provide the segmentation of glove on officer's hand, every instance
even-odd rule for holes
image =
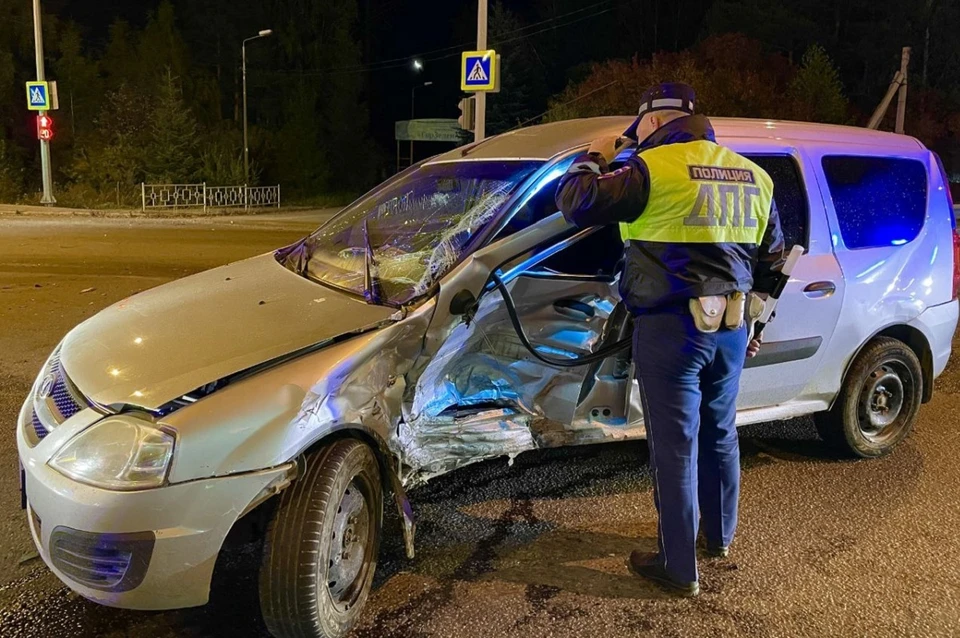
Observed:
[[[600,155],[605,160],[608,165],[615,160],[619,150],[623,147],[621,136],[605,136],[594,140],[588,149],[588,153]]]

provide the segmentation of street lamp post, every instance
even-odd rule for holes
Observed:
[[[244,157],[244,174],[245,182],[249,184],[249,159],[248,136],[247,97],[246,47],[247,42],[272,35],[272,30],[268,29],[259,31],[258,35],[243,40],[242,45],[242,72],[243,94],[243,135]]]
[[[415,117],[415,92],[417,88],[430,86],[434,83],[432,81],[428,81],[421,84],[414,85],[411,90],[411,122]],[[413,147],[414,143],[412,139],[410,141],[410,163],[412,166],[414,161],[413,152]]]

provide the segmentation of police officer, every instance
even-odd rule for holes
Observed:
[[[608,167],[622,148],[617,137],[597,139],[562,179],[555,199],[567,219],[581,227],[618,223],[624,243],[624,265],[619,285],[621,298],[634,317],[633,362],[643,404],[658,517],[658,553],[632,552],[629,563],[636,573],[688,596],[699,594],[696,543],[701,524],[708,556],[726,557],[736,528],[740,478],[738,437],[735,426],[736,402],[744,359],[759,352],[759,339],[748,340],[747,322],[743,318],[745,292],[772,293],[783,258],[783,239],[774,202],[772,179],[756,164],[717,143],[708,118],[694,114],[695,92],[688,84],[668,83],[652,87],[642,95],[636,131],[638,150],[616,171]]]

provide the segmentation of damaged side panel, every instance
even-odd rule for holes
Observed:
[[[405,373],[417,358],[434,305],[429,301],[405,319],[353,337],[231,385],[164,419],[176,427],[182,440],[171,471],[171,481],[176,482],[253,470],[276,465],[297,457],[319,440],[341,428],[358,427],[385,442],[393,436],[401,415],[401,402],[405,387]]]
[[[250,471],[290,461],[329,435],[343,429],[361,430],[377,441],[402,486],[413,485],[469,463],[533,449],[632,438],[644,435],[635,392],[630,392],[629,363],[615,357],[593,366],[555,367],[539,361],[519,342],[499,292],[484,293],[470,323],[450,313],[450,299],[463,289],[479,296],[490,270],[564,229],[563,219],[544,220],[540,234],[518,234],[472,255],[442,282],[439,293],[404,317],[399,315],[365,333],[341,336],[339,342],[232,384],[165,418],[182,436],[171,472],[171,482]],[[541,353],[558,358],[580,356],[621,338],[615,283],[543,272],[517,275],[508,284],[527,334]]]
[[[634,437],[643,433],[627,425],[626,376],[613,380],[610,392],[619,392],[619,421],[600,411],[595,416],[580,404],[586,375],[600,372],[592,366],[554,367],[537,360],[521,343],[508,318],[502,298],[495,291],[484,296],[471,323],[458,323],[418,376],[394,444],[405,468],[404,481],[417,482],[482,459],[506,455],[511,457],[530,449]],[[527,334],[541,353],[558,358],[573,358],[595,350],[606,334],[607,324],[618,300],[614,286],[604,282],[520,276],[508,284]]]

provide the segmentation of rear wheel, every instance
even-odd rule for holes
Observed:
[[[888,337],[880,337],[869,343],[857,357],[847,374],[841,391],[833,408],[829,411],[814,415],[817,428],[822,439],[849,453],[862,457],[878,457],[888,453],[910,433],[922,399],[923,381],[920,363],[915,353],[904,342]]]
[[[268,529],[260,574],[260,599],[264,620],[271,633],[278,638],[338,638],[345,635],[355,623],[368,597],[375,569],[382,521],[382,492],[378,462],[369,446],[354,440],[341,440],[308,455],[305,474],[283,493],[279,506]]]

